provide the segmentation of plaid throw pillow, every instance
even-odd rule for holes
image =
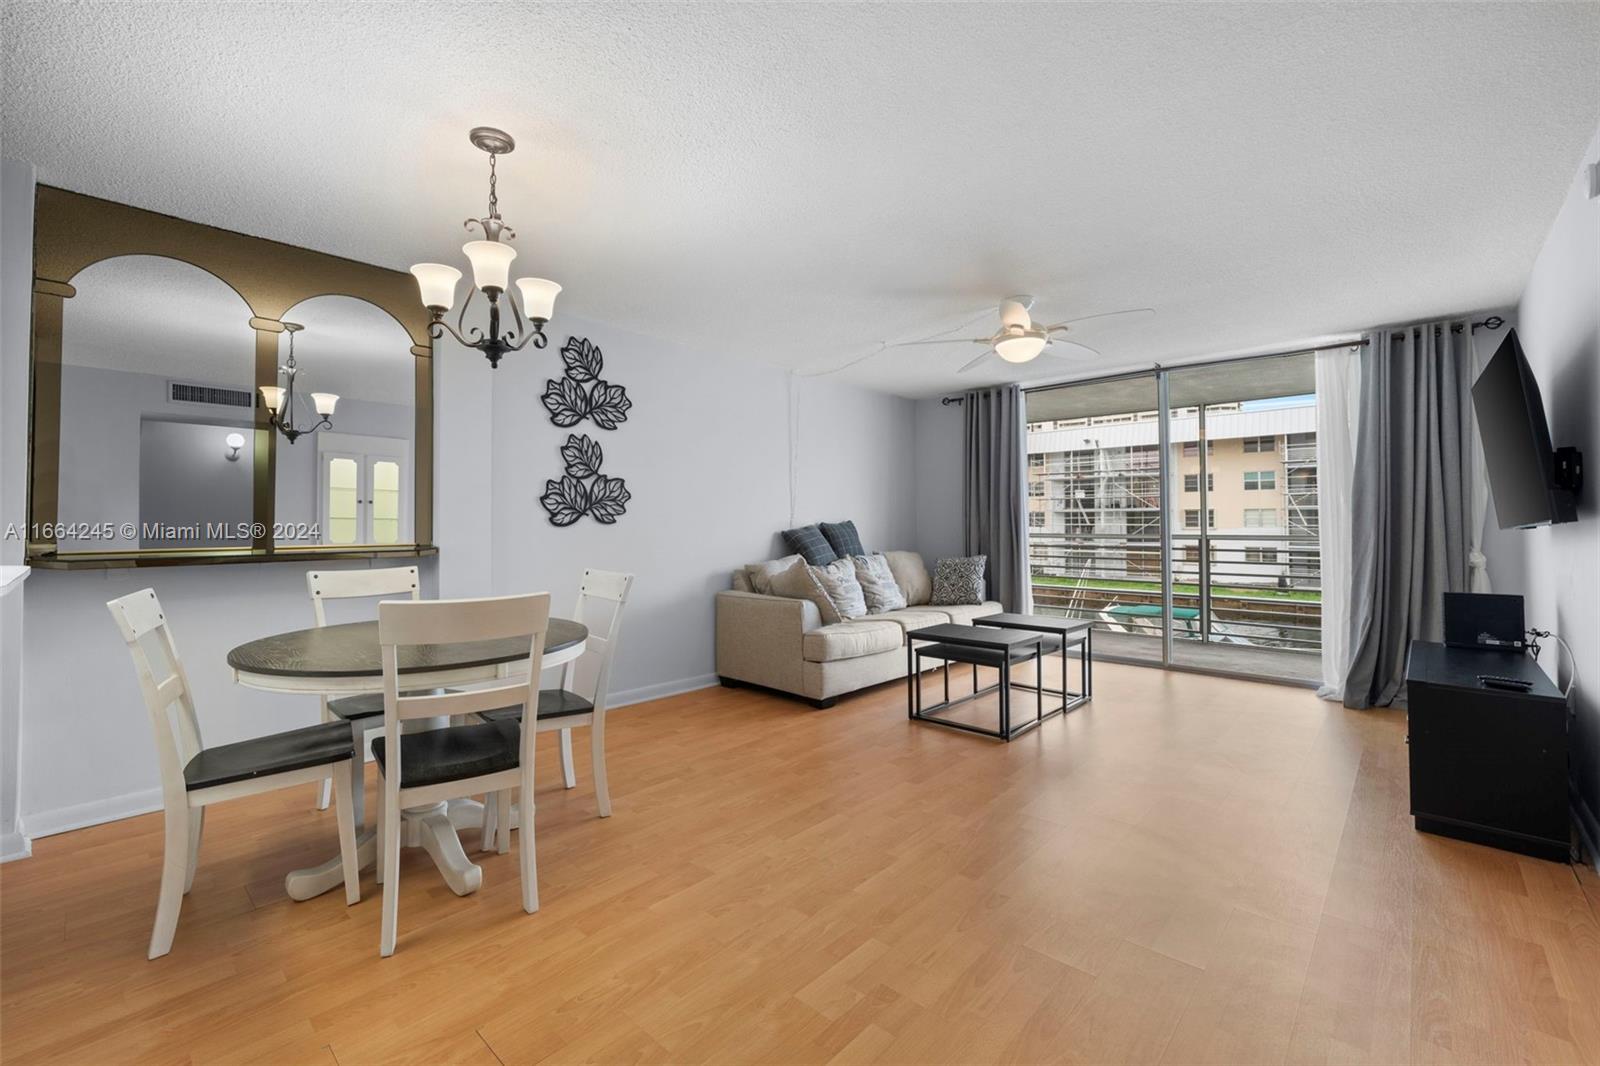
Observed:
[[[902,609],[907,606],[907,598],[896,582],[886,558],[881,554],[868,555],[858,554],[852,556],[856,577],[863,591],[868,614],[875,614]]]
[[[791,552],[801,555],[806,563],[815,566],[824,566],[839,557],[817,525],[811,525],[783,531],[781,536]]]
[[[978,556],[941,559],[936,563],[932,584],[932,605],[975,605],[984,602],[984,574],[987,556]]]
[[[820,523],[819,527],[827,541],[839,558],[846,558],[866,554],[853,520],[839,523]]]

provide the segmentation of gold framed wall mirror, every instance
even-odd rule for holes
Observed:
[[[432,344],[411,275],[40,185],[36,201],[31,372],[28,563],[59,569],[432,554],[433,462]]]

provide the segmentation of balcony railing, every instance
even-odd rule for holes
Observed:
[[[1316,538],[1273,529],[1242,534],[1174,533],[1172,551],[1174,639],[1312,651],[1320,648],[1321,618],[1320,555]],[[1035,609],[1043,613],[1096,620],[1111,629],[1159,638],[1162,630],[1161,541],[1153,532],[1138,535],[1034,532],[1030,532],[1029,551]]]

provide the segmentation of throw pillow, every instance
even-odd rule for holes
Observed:
[[[765,595],[772,595],[771,583],[774,575],[790,567],[796,562],[801,561],[801,555],[790,555],[782,558],[760,563],[749,564],[744,570],[754,592]]]
[[[913,606],[928,604],[932,593],[931,579],[920,554],[913,551],[889,551],[883,552],[897,585],[904,594],[908,605]]]
[[[782,531],[782,538],[791,551],[803,557],[806,563],[816,566],[827,565],[839,557],[816,524],[811,525]]]
[[[772,595],[809,601],[815,605],[824,624],[832,624],[843,620],[814,575],[816,570],[806,564],[803,559],[797,558],[793,564],[771,576],[769,587]]]
[[[809,568],[812,576],[823,590],[840,620],[847,620],[865,616],[868,612],[863,590],[857,579],[854,564],[850,558],[842,558],[823,566]]]
[[[845,558],[866,554],[853,520],[839,523],[820,523],[819,528],[838,557]]]
[[[895,580],[888,562],[882,554],[856,554],[851,557],[857,579],[863,591],[868,613],[876,614],[907,607],[907,599]]]
[[[976,556],[941,559],[937,561],[932,582],[932,605],[976,605],[984,602],[984,576],[986,556]]]

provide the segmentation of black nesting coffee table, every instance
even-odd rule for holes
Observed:
[[[1011,628],[941,624],[910,631],[907,635],[908,676],[908,716],[912,719],[1002,739],[1008,741],[1038,726],[1048,715],[1043,714],[1042,660],[1044,633]],[[1032,659],[1035,669],[1036,717],[1015,725],[1011,721],[1011,665]],[[995,730],[939,716],[950,709],[997,690],[999,695],[999,728]],[[921,660],[926,657],[944,661],[944,701],[923,707]],[[973,665],[974,693],[952,701],[949,689],[949,665],[952,661]],[[999,669],[999,683],[979,690],[977,666],[991,666]]]
[[[1001,613],[974,619],[975,625],[1042,633],[1049,637],[1043,649],[1047,652],[1055,650],[1054,645],[1059,642],[1062,666],[1062,685],[1061,689],[1043,688],[1043,693],[1060,697],[1061,705],[1045,717],[1069,711],[1092,699],[1092,643],[1093,623],[1087,620],[1011,613]],[[1077,647],[1080,664],[1080,692],[1070,692],[1068,650]]]

